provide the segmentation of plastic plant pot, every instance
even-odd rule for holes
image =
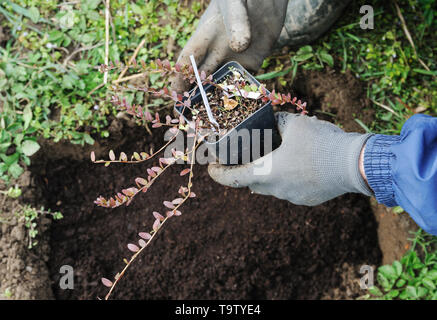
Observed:
[[[281,139],[277,127],[272,107],[270,102],[268,102],[245,119],[235,127],[222,136],[217,136],[206,139],[205,142],[209,152],[212,153],[219,163],[226,165],[231,165],[244,164],[255,160],[267,154],[277,148],[281,144]],[[232,72],[231,68],[240,72],[242,76],[252,84],[256,84],[259,88],[260,83],[246,70],[238,62],[232,61],[225,64],[213,74],[213,80],[216,84],[222,82],[226,76]],[[175,105],[175,109],[179,114],[183,115],[186,121],[190,121],[191,117],[191,111],[181,106]],[[192,105],[203,102],[198,88],[191,99]],[[205,93],[207,93],[215,88],[209,84],[204,86]],[[189,92],[192,93],[194,89]]]

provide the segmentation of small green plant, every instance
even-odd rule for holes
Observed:
[[[42,215],[51,215],[53,219],[58,220],[63,218],[63,215],[59,212],[51,212],[51,209],[45,210],[43,206],[39,210],[34,208],[29,205],[26,205],[21,207],[19,211],[15,212],[19,220],[24,221],[24,224],[28,231],[28,248],[31,249],[39,243],[35,239],[38,234],[37,225],[38,218]]]
[[[38,136],[56,141],[67,140],[75,144],[93,144],[95,136],[108,137],[108,117],[116,114],[116,110],[106,101],[102,75],[94,66],[105,62],[105,6],[103,0],[82,0],[69,2],[54,0],[0,0],[0,26],[7,36],[0,50],[0,179],[7,182],[12,178],[18,178],[24,171],[23,167],[30,164],[30,158],[40,147],[37,141]],[[162,58],[172,58],[177,47],[184,45],[196,24],[196,18],[203,6],[196,0],[187,7],[175,0],[155,1],[111,1],[110,16],[109,60],[114,61],[124,61],[138,48],[137,57],[146,61]]]
[[[315,52],[311,45],[307,45],[298,49],[298,51],[290,56],[290,60],[291,66],[283,70],[283,66],[279,65],[276,69],[278,70],[258,75],[256,78],[259,80],[267,80],[275,78],[279,78],[279,82],[284,86],[287,84],[283,77],[284,76],[291,72],[291,79],[294,79],[300,66],[304,69],[315,70],[319,70],[323,69],[326,65],[332,67],[334,66],[334,60],[332,55],[328,53],[327,49],[323,47],[316,48]],[[266,58],[263,63],[262,68],[266,68],[270,64],[271,58]]]
[[[368,294],[362,297],[362,299],[379,299],[390,300],[394,299],[409,300],[416,300],[420,299],[427,300],[437,300],[437,237],[428,235],[419,229],[412,240],[412,248],[402,257],[400,261],[395,261],[390,265],[384,265],[378,268],[377,279],[378,284],[368,289]]]
[[[273,56],[266,59],[261,67],[274,67],[274,71],[262,74],[256,77],[260,80],[276,78],[282,86],[286,86],[289,79],[293,80],[298,69],[318,70],[325,66],[330,66],[342,72],[350,72],[363,82],[367,95],[375,111],[375,119],[369,128],[373,133],[398,134],[407,118],[417,113],[437,114],[437,66],[436,62],[437,48],[434,35],[437,25],[435,17],[435,0],[408,0],[386,1],[369,0],[365,4],[373,6],[375,29],[360,29],[360,8],[364,2],[357,1],[352,3],[332,28],[326,34],[311,45],[302,47],[285,55]],[[408,30],[409,38],[405,30]],[[400,8],[398,12],[396,5]]]
[[[3,296],[7,299],[11,299],[12,297],[12,290],[11,292],[10,288],[6,288],[3,294]]]
[[[11,187],[5,191],[0,190],[0,193],[5,195],[11,198],[17,198],[22,194],[22,190],[17,185],[13,187]]]

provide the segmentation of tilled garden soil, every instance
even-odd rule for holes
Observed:
[[[341,286],[341,274],[337,270],[345,263],[355,266],[358,272],[360,264],[377,264],[380,259],[375,220],[366,197],[350,194],[316,207],[297,206],[271,197],[251,194],[248,189],[234,189],[221,186],[211,180],[205,166],[195,165],[194,191],[198,196],[183,207],[183,215],[170,220],[143,255],[134,264],[115,291],[114,298],[125,299],[291,299],[304,299],[319,298],[329,289]],[[152,210],[165,210],[161,201],[176,198],[178,187],[186,182],[178,173],[181,169],[179,165],[164,176],[145,194],[139,195],[130,206],[113,209],[97,208],[92,201],[101,194],[107,196],[131,185],[135,177],[144,175],[146,165],[115,165],[108,168],[83,161],[60,160],[48,163],[40,172],[41,184],[44,184],[49,208],[62,211],[65,219],[53,223],[51,230],[51,254],[49,264],[54,294],[59,299],[81,299],[103,297],[106,291],[98,279],[103,276],[111,278],[124,267],[122,258],[131,256],[125,244],[136,241],[138,231],[149,231],[153,222]],[[59,267],[66,264],[73,266],[75,273],[75,290],[59,289]],[[146,150],[152,139],[136,130],[138,138],[116,151]],[[153,140],[157,145],[163,137],[156,133]]]
[[[206,166],[195,165],[193,189],[197,196],[182,207],[183,216],[171,218],[150,245],[128,271],[111,298],[124,299],[308,299],[326,298],[333,289],[346,294],[335,297],[355,297],[365,292],[355,288],[352,293],[343,278],[358,278],[360,265],[378,265],[382,259],[377,237],[377,225],[367,197],[351,193],[316,207],[297,206],[271,197],[251,194],[250,190],[224,187],[214,182],[208,175]],[[58,299],[94,299],[105,296],[107,289],[100,282],[101,277],[113,278],[124,266],[123,258],[129,258],[131,254],[126,247],[127,243],[136,242],[140,231],[150,231],[153,221],[152,211],[164,211],[163,201],[176,198],[179,186],[186,185],[186,177],[180,177],[178,173],[184,167],[177,165],[160,178],[146,194],[139,194],[129,207],[110,209],[96,207],[93,202],[99,195],[110,196],[124,188],[134,185],[134,178],[143,175],[151,163],[132,165],[123,164],[106,167],[72,157],[66,158],[59,155],[42,155],[43,160],[36,161],[31,169],[36,183],[41,186],[47,207],[61,211],[65,218],[53,222],[50,229],[50,256],[48,264],[53,294]],[[150,145],[162,146],[163,131],[158,129],[151,138],[143,128],[125,126],[120,131],[126,142],[115,148],[116,153],[148,150]],[[58,271],[62,265],[71,265],[74,269],[74,290],[60,290],[59,282],[61,275]],[[314,101],[323,110],[324,96],[319,92]],[[350,83],[351,88],[357,88],[356,84]],[[353,274],[345,277],[345,271]],[[356,115],[361,110],[352,110]],[[335,77],[328,75],[332,82]],[[349,95],[340,93],[343,98]]]

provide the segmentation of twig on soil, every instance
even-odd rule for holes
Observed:
[[[97,90],[101,88],[106,84],[102,83],[100,84],[93,89],[88,93],[88,96],[90,96]]]
[[[372,99],[370,99],[373,103],[388,111],[397,116],[402,118],[403,117],[391,108],[388,106],[378,102]]]
[[[127,270],[137,257],[144,249],[148,247],[151,242],[158,232],[169,218],[172,217],[167,215],[161,223],[156,231],[152,234],[150,238],[145,245],[140,248],[131,258],[126,264],[126,265],[121,272],[117,274],[114,281],[111,285],[109,291],[104,299],[108,300],[119,281],[123,276]],[[186,194],[180,203],[171,210],[175,213],[181,205],[182,206],[191,196],[191,192],[193,172],[193,168],[195,156],[195,151],[199,144],[197,141],[197,129],[194,137],[193,146],[191,152],[191,161],[188,181]],[[162,174],[163,171],[171,165],[171,164],[165,167],[160,173]]]
[[[128,63],[122,71],[117,79],[118,80],[120,80],[124,75],[127,71],[131,63],[133,62],[137,55],[139,51],[144,45],[146,41],[146,39],[143,39],[137,47],[134,52]]]
[[[112,81],[112,84],[116,84],[127,81],[142,77],[146,75],[147,75],[148,72],[144,72],[140,73],[129,76],[119,79]]]
[[[83,51],[86,51],[91,50],[100,46],[103,45],[103,42],[101,42],[97,44],[92,46],[83,47],[78,49],[74,51],[68,56],[65,59],[62,64],[65,68],[70,59],[71,60],[76,54],[77,54]]]
[[[418,60],[421,65],[428,71],[430,71],[429,67],[422,61],[418,55],[414,42],[410,33],[408,29],[404,18],[398,5],[396,0],[393,0],[394,5],[396,9],[397,14],[400,20],[405,34],[413,49],[414,53]]]

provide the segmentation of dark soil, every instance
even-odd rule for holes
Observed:
[[[382,259],[377,236],[377,225],[367,197],[354,194],[346,195],[316,207],[295,206],[287,202],[270,197],[251,194],[248,189],[232,189],[217,184],[210,179],[205,166],[196,166],[193,190],[198,197],[190,200],[182,209],[183,215],[171,219],[151,245],[129,270],[114,293],[113,298],[122,299],[209,299],[303,299],[355,297],[364,293],[358,289],[351,290],[350,280],[359,278],[358,270],[362,264],[379,265]],[[100,282],[101,277],[113,278],[124,266],[122,259],[131,255],[126,246],[130,242],[137,242],[139,231],[149,231],[154,219],[151,212],[164,210],[162,201],[175,198],[180,185],[185,185],[186,177],[179,177],[180,165],[168,172],[145,194],[139,195],[128,208],[105,209],[96,207],[92,202],[100,195],[107,197],[126,187],[132,186],[135,177],[144,176],[145,169],[152,164],[126,165],[112,165],[108,168],[85,161],[53,155],[33,165],[32,170],[38,185],[42,187],[48,208],[63,212],[64,219],[53,222],[50,231],[51,258],[48,263],[54,296],[59,299],[93,299],[104,296],[107,291]],[[119,128],[126,143],[114,148],[116,153],[148,150],[149,145],[162,146],[162,131],[156,131],[153,137],[146,135],[144,128],[123,126]],[[75,290],[61,290],[58,285],[60,276],[59,267],[66,264],[74,266]],[[330,95],[322,88],[313,105],[315,110],[326,108],[324,98]],[[336,112],[340,115],[349,104],[340,103]],[[326,85],[329,90],[332,84],[315,77],[320,86]],[[349,100],[346,86],[342,96]],[[337,76],[329,75],[330,81]]]
[[[213,182],[207,174],[206,167],[196,166],[194,188],[198,198],[192,200],[184,207],[182,216],[173,218],[142,257],[133,265],[115,292],[114,298],[125,299],[188,299],[263,299],[305,299],[320,298],[324,292],[341,285],[341,274],[335,271],[345,262],[357,266],[364,264],[377,264],[380,259],[376,231],[376,224],[367,198],[359,195],[347,195],[314,208],[295,205],[269,197],[253,195],[246,189],[225,188]],[[138,231],[148,231],[153,221],[152,211],[163,209],[162,202],[175,196],[178,188],[185,180],[172,170],[150,189],[149,193],[139,197],[129,206],[111,210],[94,207],[93,200],[102,193],[107,196],[131,184],[134,178],[144,174],[145,166],[115,166],[107,168],[84,162],[63,160],[49,163],[40,171],[42,183],[46,180],[46,195],[51,209],[62,210],[65,219],[53,223],[51,231],[51,256],[49,264],[55,296],[60,299],[92,299],[103,296],[106,290],[99,282],[100,276],[113,277],[123,266],[122,258],[130,256],[125,244],[136,240]],[[61,290],[58,285],[59,267],[65,264],[73,265],[77,281],[74,290]],[[133,141],[124,147],[124,151],[142,150],[150,141],[148,137],[142,141]],[[156,134],[154,141],[159,142],[162,138]]]
[[[374,110],[369,107],[369,101],[365,96],[362,83],[349,71],[343,74],[333,69],[328,69],[327,72],[305,71],[299,73],[294,83],[293,87],[297,95],[307,102],[311,113],[322,119],[333,122],[342,127],[345,131],[352,132],[366,132],[355,119],[361,120],[364,124],[368,125],[373,121]]]
[[[224,95],[224,91],[216,87],[213,87],[206,93],[212,114],[220,126],[220,129],[228,131],[237,126],[252,114],[262,107],[265,104],[259,99],[253,99],[240,97],[231,97],[228,99]],[[203,102],[201,102],[194,105],[193,108],[200,111],[198,116],[202,121],[205,124],[209,123],[207,112]],[[244,87],[245,84],[232,78],[231,76],[226,77],[227,84],[235,85],[237,87]],[[245,83],[249,83],[247,79]],[[237,103],[237,105],[233,105],[233,103]]]
[[[31,249],[28,248],[29,238],[28,232],[21,214],[24,205],[31,205],[40,209],[35,202],[41,200],[41,193],[35,182],[31,177],[30,172],[26,171],[16,182],[24,192],[19,199],[14,199],[0,193],[0,300],[5,299],[23,300],[24,299],[54,299],[50,284],[49,274],[47,266],[50,252],[48,229],[51,223],[51,219],[45,216],[41,216],[37,221],[38,238],[37,238],[38,244]],[[8,190],[7,186],[0,182],[0,190]]]

